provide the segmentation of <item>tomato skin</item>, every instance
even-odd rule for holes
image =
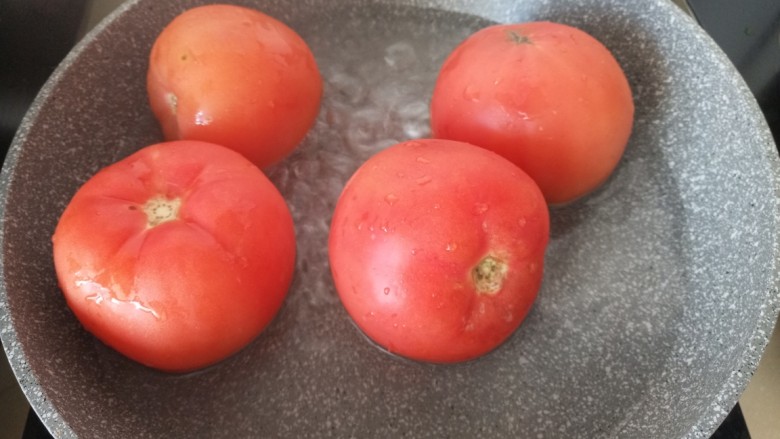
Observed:
[[[178,141],[151,145],[99,171],[78,190],[61,216],[53,236],[53,254],[58,281],[70,308],[86,329],[109,346],[142,364],[166,371],[189,371],[211,365],[240,350],[262,331],[281,307],[292,279],[295,256],[295,239],[291,215],[280,193],[256,166],[235,152],[221,146],[195,141]],[[164,217],[175,203],[170,200],[179,200],[178,211],[170,220],[150,225],[147,210]],[[153,204],[158,200],[169,200],[171,204]]]
[[[432,133],[436,137],[464,141],[495,151],[523,169],[537,182],[550,204],[563,204],[584,196],[605,182],[619,162],[630,136],[633,124],[634,106],[630,87],[621,67],[606,47],[584,31],[562,24],[547,22],[532,22],[520,24],[495,25],[476,32],[456,47],[442,66],[431,100]]]
[[[285,24],[258,11],[238,6],[217,4],[192,8],[177,16],[159,35],[151,49],[147,79],[147,87],[151,106],[167,140],[183,139],[200,140],[224,145],[239,152],[261,168],[269,166],[289,154],[305,136],[313,124],[318,112],[322,93],[322,80],[313,54],[303,39]]]
[[[546,203],[536,184],[519,168],[492,152],[460,142],[426,139],[401,143],[380,152],[363,164],[347,183],[334,211],[329,240],[329,255],[334,282],[342,302],[357,326],[374,341],[391,352],[416,360],[445,363],[469,360],[491,351],[512,334],[528,313],[540,287],[545,251],[549,234],[549,217]],[[507,269],[500,289],[491,293],[479,292],[472,272],[487,255],[502,261]]]

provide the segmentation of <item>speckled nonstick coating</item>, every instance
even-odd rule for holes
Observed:
[[[291,205],[300,239],[315,244],[302,245],[296,281],[284,308],[269,329],[242,352],[212,368],[190,375],[168,375],[140,367],[99,343],[78,325],[57,288],[51,257],[50,237],[60,213],[77,187],[96,170],[161,137],[147,104],[144,85],[147,53],[156,34],[177,13],[198,1],[130,1],[85,38],[45,85],[17,136],[2,171],[0,334],[14,371],[32,406],[56,437],[526,437],[626,437],[635,438],[708,437],[736,402],[756,367],[778,313],[778,156],[765,122],[750,92],[728,60],[694,22],[666,1],[581,0],[561,1],[400,1],[385,7],[364,1],[248,2],[287,22],[310,42],[328,84],[320,121],[299,152],[270,172]],[[350,117],[350,107],[335,102],[337,90],[360,97],[372,93],[338,77],[342,60],[375,34],[392,33],[397,22],[417,27],[416,38],[462,37],[488,23],[547,19],[579,26],[609,46],[626,71],[636,99],[636,124],[627,152],[616,173],[604,187],[584,200],[552,211],[552,233],[543,288],[529,317],[507,343],[478,361],[448,366],[420,364],[389,356],[371,344],[352,326],[327,277],[326,232],[335,192],[319,195],[316,181],[339,169],[342,183],[363,157],[346,147],[348,135],[334,127]],[[429,86],[443,54],[421,63],[426,74],[404,73],[401,79]],[[404,133],[385,133],[378,145],[402,139]],[[439,42],[439,50],[456,45],[454,38]],[[327,157],[347,157],[340,169]],[[455,14],[417,7],[464,12]]]

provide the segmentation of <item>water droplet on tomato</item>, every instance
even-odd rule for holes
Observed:
[[[480,101],[480,94],[479,87],[473,84],[468,84],[470,85],[466,86],[463,92],[463,97],[468,100],[475,102]]]
[[[448,243],[446,246],[445,250],[450,253],[455,251],[458,247],[459,246],[455,243]]]
[[[518,225],[521,227],[525,227],[527,223],[527,221],[525,217],[520,217],[518,220]]]
[[[195,119],[194,121],[195,125],[202,126],[206,126],[210,125],[213,120],[213,118],[202,111],[198,111],[195,115]]]
[[[417,179],[416,182],[419,185],[425,185],[431,182],[432,180],[432,178],[430,176],[426,175]]]
[[[102,295],[98,294],[94,294],[85,297],[86,300],[91,301],[97,304],[101,304],[102,303],[104,299]]]
[[[167,103],[172,115],[177,115],[178,105],[178,100],[177,95],[171,92],[170,92],[165,95],[166,104]]]
[[[389,287],[385,287],[383,290],[384,295],[389,295],[390,293],[390,289]]]
[[[385,201],[391,206],[393,206],[399,199],[400,198],[396,195],[392,193],[390,193],[385,196]]]
[[[417,162],[424,164],[429,164],[432,162],[426,158],[422,156],[418,156],[416,159]]]
[[[489,209],[489,208],[488,204],[482,203],[476,203],[475,206],[475,210],[477,214],[482,214],[486,213]]]

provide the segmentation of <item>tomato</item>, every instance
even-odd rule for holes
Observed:
[[[322,91],[322,80],[312,52],[302,38],[283,23],[256,10],[230,5],[207,5],[188,10],[177,17],[159,34],[151,50],[147,80],[147,87],[152,110],[161,124],[165,138],[169,140],[180,139],[202,140],[226,146],[239,152],[260,167],[266,167],[288,155],[306,135],[318,114]]]
[[[334,282],[343,305],[359,328],[379,345],[391,352],[416,360],[445,363],[469,360],[493,350],[513,333],[528,313],[540,287],[549,229],[547,204],[535,182],[515,165],[490,151],[457,141],[425,139],[398,144],[380,152],[364,163],[348,181],[334,211],[329,238],[329,256]]]
[[[632,131],[634,106],[629,84],[619,64],[607,48],[583,31],[566,25],[548,22],[531,22],[522,24],[494,25],[472,34],[451,53],[442,66],[433,91],[430,113],[433,136],[472,143],[498,153],[525,170],[538,184],[550,204],[567,203],[588,194],[606,181],[619,162]]]
[[[59,283],[70,308],[86,329],[108,345],[142,364],[166,371],[189,371],[215,363],[243,348],[264,329],[281,307],[292,279],[295,255],[295,242],[292,218],[283,198],[261,171],[241,155],[222,146],[196,141],[177,141],[149,146],[99,171],[77,191],[61,216],[53,236],[53,256]]]

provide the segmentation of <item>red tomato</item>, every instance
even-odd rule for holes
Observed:
[[[295,242],[292,218],[283,198],[261,171],[246,159],[225,147],[196,141],[178,141],[150,146],[98,172],[79,189],[61,216],[52,239],[57,277],[68,304],[85,328],[108,345],[142,364],[168,371],[187,371],[210,365],[240,350],[261,332],[279,310],[291,282],[295,256]]]
[[[363,164],[347,183],[338,201],[332,221],[329,242],[331,270],[340,298],[353,320],[370,338],[391,352],[413,359],[432,362],[457,362],[474,358],[494,349],[513,333],[527,314],[540,286],[549,229],[547,205],[536,184],[519,168],[492,152],[460,142],[429,139],[402,143],[382,151]]]
[[[558,204],[574,200],[592,191],[606,180],[620,160],[632,130],[634,107],[630,88],[622,69],[607,48],[587,33],[569,26],[547,22],[533,22],[523,24],[497,25],[478,31],[459,45],[443,64],[433,92],[431,107],[431,125],[435,137],[464,141],[495,151],[523,169],[537,182],[549,203]]]
[[[239,152],[261,168],[285,158],[304,137],[316,118],[322,93],[322,81],[313,54],[301,37],[283,23],[258,11],[232,5],[208,5],[191,9],[176,17],[159,35],[151,51],[147,84],[152,110],[161,124],[166,140],[185,139],[208,141],[226,146]]]

